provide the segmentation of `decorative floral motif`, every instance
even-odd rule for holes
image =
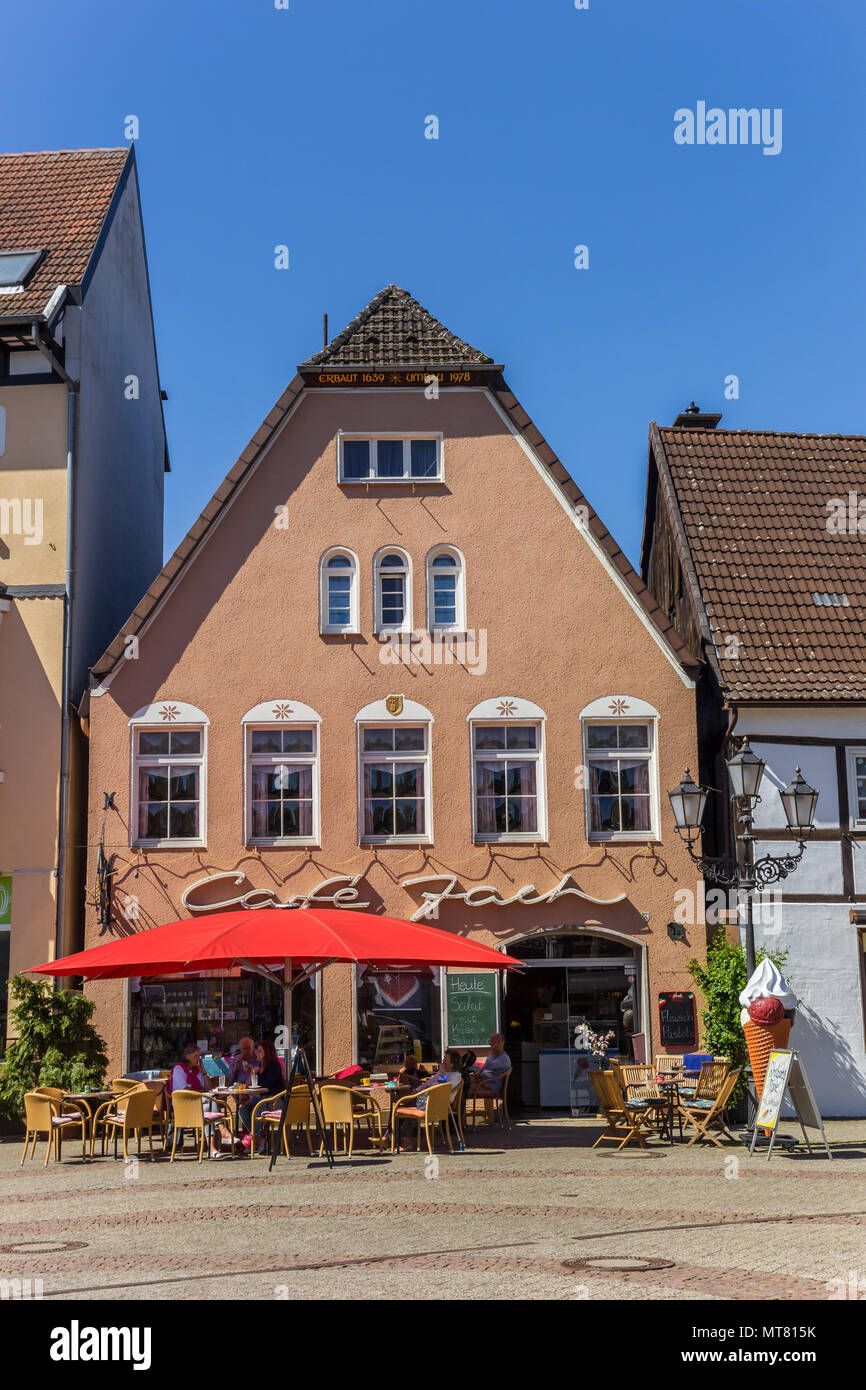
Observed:
[[[161,707],[160,712],[161,718],[166,722],[172,722],[178,719],[180,712],[177,706],[172,704],[166,704]]]
[[[284,720],[290,718],[293,713],[292,707],[286,703],[278,703],[273,708],[273,714],[275,719],[280,720]]]
[[[623,699],[614,699],[611,703],[609,708],[612,714],[617,715],[622,715],[628,712],[628,702]]]
[[[516,712],[516,705],[514,701],[510,700],[503,700],[496,707],[498,712],[504,717],[513,716]]]

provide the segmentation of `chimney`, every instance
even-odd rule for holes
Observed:
[[[722,414],[710,414],[701,412],[700,408],[692,401],[686,410],[675,418],[673,427],[694,430],[712,430],[716,428],[722,418]]]

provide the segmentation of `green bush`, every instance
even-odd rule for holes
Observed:
[[[700,1015],[704,1028],[702,1045],[706,1052],[729,1058],[734,1066],[742,1067],[748,1064],[748,1054],[745,1037],[739,1018],[741,1007],[738,999],[748,979],[744,949],[720,933],[709,943],[705,964],[692,957],[687,963],[687,968],[704,996],[705,1006]],[[769,952],[759,948],[756,952],[756,964],[768,957],[783,974],[788,950]],[[740,1076],[732,1098],[737,1101],[746,1093],[746,1078]]]
[[[16,975],[9,983],[14,1006],[11,1011],[11,1031],[18,1037],[7,1049],[0,1073],[0,1114],[9,1119],[23,1116],[23,1095],[37,1086],[54,1086],[66,1091],[79,1091],[87,1087],[101,1087],[108,1063],[104,1041],[90,1022],[95,1005],[82,994],[68,989],[55,992],[49,982]]]

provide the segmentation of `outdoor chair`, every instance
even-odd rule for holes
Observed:
[[[711,1098],[694,1098],[681,1101],[679,1109],[683,1119],[696,1131],[687,1143],[690,1146],[706,1138],[717,1147],[722,1147],[721,1141],[711,1130],[719,1130],[733,1142],[736,1142],[725,1122],[724,1113],[740,1074],[740,1068],[728,1072],[715,1096]]]
[[[599,1071],[591,1070],[589,1074],[600,1106],[608,1126],[593,1144],[593,1148],[606,1141],[616,1142],[619,1150],[634,1142],[645,1149],[647,1146],[641,1134],[636,1111],[627,1111],[624,1097],[613,1071]]]
[[[198,1150],[200,1163],[204,1155],[206,1130],[218,1124],[227,1124],[230,1131],[232,1144],[232,1153],[234,1153],[235,1133],[232,1116],[227,1106],[218,1109],[210,1108],[219,1103],[205,1093],[189,1090],[177,1090],[172,1093],[173,1117],[174,1130],[170,1162],[173,1162],[177,1144],[178,1134],[190,1128],[199,1139]],[[208,1108],[204,1108],[207,1100]]]
[[[625,1109],[635,1118],[637,1126],[649,1129],[658,1128],[662,1121],[657,1111],[667,1107],[668,1101],[653,1078],[653,1069],[645,1064],[619,1065]]]
[[[333,1153],[339,1152],[338,1135],[343,1134],[345,1152],[350,1156],[353,1152],[354,1136],[356,1125],[366,1121],[370,1118],[375,1118],[378,1126],[378,1139],[382,1139],[381,1112],[374,1101],[370,1101],[371,1110],[360,1110],[357,1106],[357,1093],[341,1085],[323,1085],[320,1090],[323,1124],[332,1126]],[[324,1151],[324,1136],[322,1136],[319,1153]]]
[[[303,1127],[305,1133],[308,1151],[312,1156],[312,1147],[310,1135],[310,1095],[307,1085],[293,1087],[289,1100],[283,1137],[283,1148],[287,1157],[291,1157],[290,1146],[290,1133],[293,1128]],[[251,1112],[252,1140],[250,1147],[250,1158],[254,1157],[256,1152],[255,1137],[255,1126],[257,1121],[261,1122],[262,1131],[268,1141],[268,1150],[272,1145],[272,1136],[280,1122],[285,1091],[259,1101]]]
[[[47,1134],[48,1139],[43,1167],[47,1167],[53,1143],[57,1161],[61,1160],[62,1134],[75,1127],[80,1128],[82,1147],[82,1158],[86,1157],[85,1137],[86,1133],[86,1117],[82,1111],[61,1113],[61,1103],[50,1095],[31,1092],[24,1095],[25,1113],[25,1142],[21,1160],[23,1166],[32,1137],[31,1157],[35,1155],[37,1141],[40,1134]]]
[[[728,1074],[730,1070],[730,1062],[714,1060],[706,1063],[702,1066],[693,1086],[688,1084],[679,1086],[680,1096],[690,1099],[710,1100],[714,1099]]]
[[[112,1132],[114,1140],[114,1155],[116,1159],[118,1138],[122,1136],[123,1154],[124,1161],[128,1158],[128,1138],[131,1133],[137,1138],[138,1154],[141,1154],[142,1132],[147,1131],[151,1163],[153,1159],[153,1126],[156,1121],[155,1106],[159,1096],[143,1084],[112,1100],[103,1103],[95,1112],[91,1129],[90,1154],[92,1159],[98,1128],[102,1126],[102,1151],[104,1155],[106,1136]]]
[[[499,1092],[489,1095],[474,1095],[470,1093],[466,1098],[466,1104],[472,1103],[472,1128],[477,1128],[477,1116],[479,1103],[483,1104],[487,1113],[491,1115],[491,1124],[493,1116],[498,1116],[502,1128],[510,1130],[510,1117],[508,1109],[508,1090],[513,1069],[509,1068],[503,1075],[501,1088]]]
[[[134,1089],[142,1084],[139,1080],[125,1077],[114,1077],[109,1084],[109,1089],[118,1093],[123,1093]]]
[[[671,1072],[674,1068],[682,1069],[684,1054],[656,1054],[654,1058],[654,1072],[659,1073]]]
[[[443,1126],[449,1150],[453,1152],[450,1130],[451,1082],[444,1082],[405,1097],[397,1101],[392,1112],[392,1153],[398,1148],[399,1127],[400,1121],[406,1119],[417,1121],[419,1150],[421,1129],[423,1123],[428,1152],[432,1154],[437,1132]],[[424,1105],[418,1102],[425,1098]],[[431,1144],[431,1129],[433,1134],[433,1141]]]

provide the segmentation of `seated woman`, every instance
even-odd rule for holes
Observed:
[[[414,1103],[415,1107],[422,1110],[426,1108],[427,1098],[424,1092],[435,1086],[448,1082],[451,1086],[451,1100],[455,1095],[463,1078],[460,1068],[461,1057],[459,1052],[455,1050],[447,1050],[443,1057],[441,1069],[417,1088],[417,1097]],[[419,1144],[416,1130],[416,1144],[401,1143],[401,1150],[411,1152]],[[420,1121],[416,1121],[416,1125],[420,1125]]]
[[[170,1081],[170,1091],[187,1090],[205,1093],[211,1088],[211,1082],[202,1068],[200,1047],[190,1042],[184,1049],[179,1061],[172,1070]],[[211,1157],[221,1157],[222,1151],[214,1131],[215,1125],[212,1123],[207,1126]],[[230,1140],[231,1136],[225,1126],[218,1125],[219,1133]]]
[[[398,1087],[408,1087],[413,1090],[417,1089],[421,1084],[429,1080],[430,1073],[419,1064],[414,1052],[407,1052],[404,1056],[403,1067],[395,1078],[396,1083]]]
[[[265,1088],[266,1096],[257,1096],[239,1107],[238,1113],[240,1121],[247,1133],[243,1137],[242,1143],[244,1150],[248,1151],[255,1136],[251,1134],[252,1110],[261,1100],[275,1096],[285,1088],[283,1073],[272,1039],[265,1039],[256,1046],[255,1053],[256,1060],[252,1067],[250,1084]],[[263,1152],[264,1140],[258,1138],[257,1151]]]

